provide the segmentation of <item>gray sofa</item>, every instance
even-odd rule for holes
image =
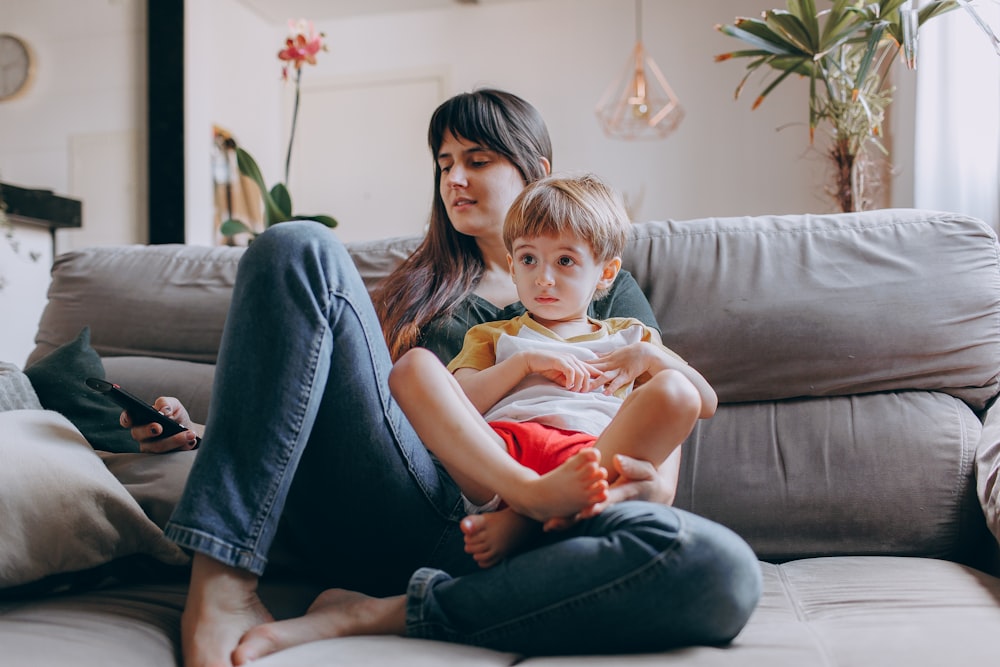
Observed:
[[[1000,651],[1000,583],[997,552],[996,463],[982,454],[1000,458],[1000,416],[989,410],[1000,390],[1000,261],[995,233],[987,224],[962,216],[928,211],[890,210],[855,214],[752,217],[638,223],[624,261],[650,299],[669,345],[702,371],[722,401],[716,417],[701,423],[685,445],[677,505],[721,522],[743,535],[761,558],[765,595],[746,628],[729,647],[694,647],[655,655],[533,658],[427,641],[379,637],[311,643],[258,661],[261,667],[354,664],[437,665],[704,665],[831,666],[992,664]],[[150,399],[164,393],[180,397],[197,421],[205,418],[219,336],[241,249],[182,246],[92,248],[59,257],[29,367],[88,327],[107,377]],[[0,603],[0,663],[40,665],[177,665],[178,623],[184,599],[183,559],[153,538],[114,553],[109,564],[86,562],[90,590],[74,581],[72,560]],[[154,524],[163,525],[194,453],[153,456],[101,453],[104,464]],[[353,244],[350,251],[371,286],[415,245],[412,237]],[[264,597],[279,615],[299,613],[315,591],[303,583],[272,576],[264,585]],[[55,577],[65,591],[36,588]],[[170,564],[162,569],[137,564],[136,559]]]

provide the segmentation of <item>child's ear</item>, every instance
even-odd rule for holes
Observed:
[[[507,259],[509,272],[513,281],[515,277],[514,274],[514,261],[512,255],[508,253],[506,256]]]
[[[597,287],[601,290],[609,288],[613,283],[621,269],[622,262],[620,257],[615,257],[605,262],[602,274]]]

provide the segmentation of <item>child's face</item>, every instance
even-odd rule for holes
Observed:
[[[617,257],[605,262],[597,261],[588,242],[570,234],[516,239],[512,246],[512,255],[508,256],[511,274],[521,302],[536,320],[558,322],[585,318],[590,303],[597,290],[609,287],[617,275],[621,262]]]

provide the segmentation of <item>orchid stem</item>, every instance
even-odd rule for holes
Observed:
[[[289,183],[289,179],[290,163],[297,121],[297,117],[299,108],[300,96],[300,83],[302,71],[299,67],[296,73],[295,92],[294,107],[288,147],[286,156],[285,171],[285,177],[284,182],[287,189]]]

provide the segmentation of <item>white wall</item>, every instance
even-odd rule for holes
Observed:
[[[292,193],[299,211],[340,216],[344,239],[373,238],[402,228],[419,229],[427,215],[433,177],[423,129],[437,101],[484,84],[519,92],[543,112],[553,137],[556,169],[595,171],[635,199],[641,197],[637,219],[825,211],[833,208],[821,193],[827,170],[820,152],[807,146],[805,81],[787,81],[755,112],[749,108],[760,87],[756,79],[738,102],[731,95],[743,72],[743,62],[714,63],[714,54],[743,47],[712,27],[781,3],[751,0],[647,0],[644,5],[643,41],[680,98],[688,114],[676,133],[664,141],[632,143],[604,138],[592,111],[608,85],[620,75],[634,43],[634,3],[628,0],[532,0],[319,22],[331,49],[303,77],[307,96],[300,121],[310,116],[308,95],[358,89],[358,82],[429,77],[436,82],[433,95],[422,89],[414,106],[359,118],[353,105],[350,123],[333,115],[317,118],[300,131],[293,159]],[[33,88],[26,96],[0,105],[0,179],[22,186],[45,188],[84,200],[84,229],[58,232],[58,252],[93,244],[146,242],[145,5],[144,0],[3,0],[3,30],[27,38],[40,62]],[[269,185],[282,177],[292,86],[281,84],[278,53],[286,26],[269,24],[235,0],[186,0],[186,219],[188,243],[212,243],[210,152],[212,123],[228,127],[259,161]],[[43,304],[35,287],[40,273],[0,253],[0,270],[8,281],[0,296],[0,359],[21,363],[32,347],[32,335]],[[898,206],[913,200],[905,182],[912,177],[903,141],[896,181],[902,184]],[[904,129],[912,116],[912,95],[903,94],[894,109]],[[309,187],[308,171],[330,175],[324,187]],[[324,164],[300,164],[295,157],[312,153],[325,155]]]
[[[145,212],[145,2],[137,0],[3,0],[1,31],[18,35],[29,43],[37,62],[32,86],[23,96],[0,104],[0,180],[23,187],[47,189],[83,200],[83,228],[57,232],[57,252],[97,244],[143,242],[147,239]],[[33,337],[43,305],[52,250],[47,232],[29,227],[18,227],[16,241],[43,254],[37,263],[11,253],[6,241],[0,238],[0,274],[6,284],[0,293],[0,359],[22,365],[33,345]]]
[[[279,161],[278,137],[282,126],[280,68],[276,55],[287,31],[284,26],[269,24],[234,0],[185,0],[185,197],[185,238],[188,243],[207,245],[213,244],[213,200],[210,152],[213,124],[218,124],[233,132],[240,142],[253,147],[253,153],[267,174],[271,184],[278,176],[278,171],[272,171]]]
[[[761,108],[751,113],[750,105],[759,88],[756,80],[738,102],[732,94],[743,72],[742,63],[715,64],[714,55],[743,46],[713,30],[714,24],[760,11],[760,0],[645,2],[643,41],[680,98],[688,115],[675,134],[663,141],[625,142],[604,138],[593,111],[608,85],[621,76],[635,42],[634,3],[623,0],[534,0],[317,22],[331,49],[305,70],[297,147],[293,152],[292,193],[298,210],[330,214],[341,219],[340,233],[346,240],[380,236],[379,220],[398,220],[401,209],[410,219],[405,223],[416,231],[426,218],[432,181],[424,131],[434,104],[396,109],[397,122],[422,128],[402,148],[383,112],[361,118],[350,108],[309,124],[311,95],[326,95],[364,80],[409,82],[433,75],[443,84],[439,102],[452,94],[485,85],[510,89],[537,105],[548,122],[554,143],[556,169],[596,171],[641,204],[635,217],[650,218],[827,211],[832,205],[821,192],[827,166],[821,154],[807,144],[805,81],[790,81],[777,90]],[[293,86],[284,88],[286,116],[270,136],[249,140],[241,130],[258,112],[234,109],[214,121],[230,126],[263,167],[269,185],[280,178],[290,117],[288,102]],[[191,210],[193,219],[210,220],[211,200],[208,192]],[[300,164],[295,157],[314,152],[326,154],[323,165]],[[319,168],[329,179],[312,188],[306,170]],[[260,49],[277,64],[273,54],[281,43],[281,34]],[[344,137],[344,118],[351,118],[353,137]],[[271,108],[262,89],[260,107]],[[382,178],[368,168],[378,164]],[[240,73],[261,67],[240,67]]]

